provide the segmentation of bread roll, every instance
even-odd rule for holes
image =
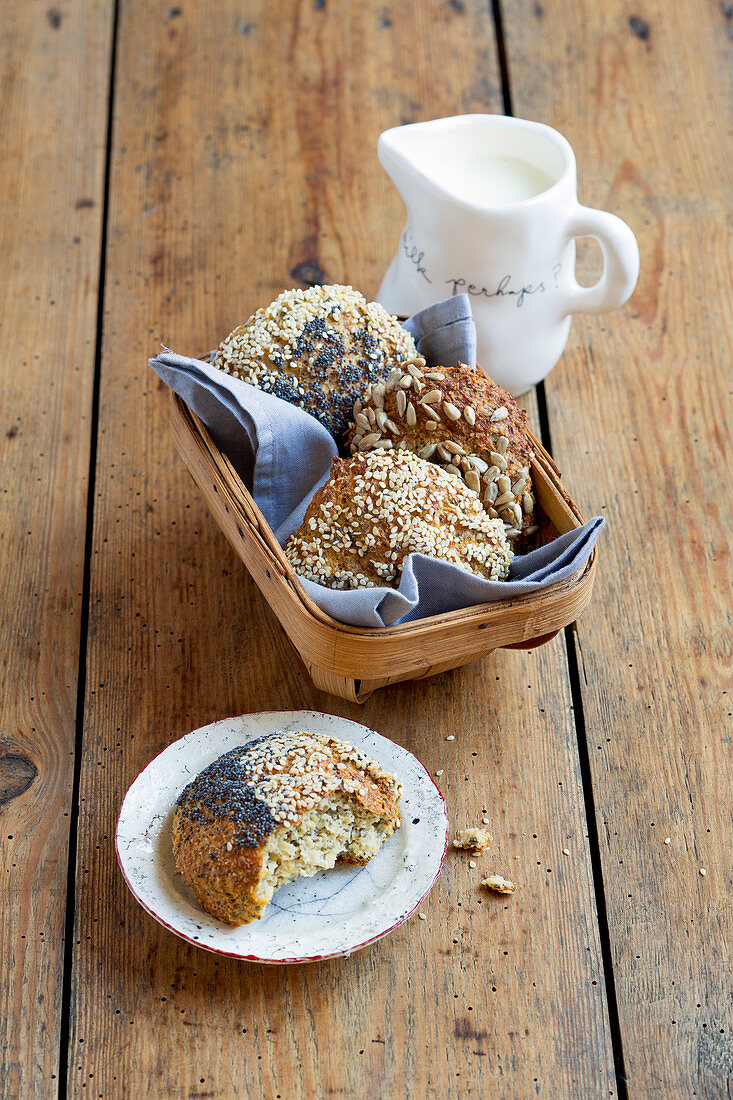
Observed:
[[[358,454],[350,460],[334,459],[330,479],[313,495],[300,528],[288,539],[283,550],[298,574],[327,587],[346,589],[381,586],[398,587],[406,556],[415,551],[452,563],[489,580],[505,579],[512,557],[502,521],[488,516],[474,493],[460,479],[408,451],[379,449]]]
[[[352,415],[354,400],[369,384],[387,376],[393,367],[419,358],[413,339],[396,319],[377,303],[370,303],[350,286],[332,285],[285,291],[270,305],[260,309],[243,325],[238,327],[222,342],[214,356],[213,365],[247,382],[302,408],[321,422],[341,447]]]
[[[354,417],[347,441],[351,454],[379,447],[405,448],[461,477],[468,487],[479,496],[489,516],[503,520],[509,540],[537,532],[533,517],[535,504],[530,472],[533,453],[526,432],[526,413],[505,390],[493,383],[481,370],[460,363],[455,366],[426,369],[412,363],[394,369],[385,382],[370,383],[354,406]]]
[[[278,887],[299,876],[310,876],[337,863],[366,864],[400,825],[399,804],[402,784],[356,747],[332,737],[302,731],[272,733],[226,753],[202,771],[181,793],[173,819],[172,836],[176,868],[207,912],[234,926],[260,918]]]

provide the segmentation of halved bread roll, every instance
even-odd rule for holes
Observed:
[[[350,743],[305,731],[270,734],[228,752],[204,769],[180,795],[171,830],[176,868],[205,910],[233,926],[259,919],[279,886],[300,876],[311,876],[338,863],[366,864],[400,825],[399,804],[402,788],[398,780]]]

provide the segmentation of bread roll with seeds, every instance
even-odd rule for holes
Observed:
[[[366,864],[400,825],[399,801],[403,790],[399,780],[385,772],[378,763],[345,741],[305,731],[270,734],[226,753],[202,771],[180,795],[171,830],[176,869],[206,911],[234,926],[260,918],[277,888],[300,876],[311,876],[338,863]]]
[[[370,303],[351,286],[325,285],[286,291],[268,306],[260,309],[244,324],[238,327],[221,343],[213,359],[213,366],[302,408],[321,422],[342,448],[350,421],[355,398],[369,384],[388,375],[394,366],[420,359],[411,335],[379,303]]]
[[[460,363],[453,367],[422,368],[412,362],[391,372],[386,381],[370,384],[354,405],[354,419],[347,439],[351,454],[378,447],[405,448],[461,477],[468,487],[480,496],[488,515],[503,520],[509,539],[537,532],[533,517],[535,503],[530,472],[533,455],[526,432],[526,411],[519,409],[514,399],[479,370]]]
[[[476,496],[461,479],[418,457],[410,451],[378,449],[356,455],[350,460],[334,459],[330,479],[313,495],[301,526],[286,542],[284,552],[299,575],[325,586],[338,589],[387,586],[398,587],[406,556],[414,551],[443,560],[489,580],[505,579],[513,555],[501,520],[489,518]]]

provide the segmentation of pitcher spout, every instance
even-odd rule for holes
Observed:
[[[412,203],[425,194],[429,195],[432,202],[439,200],[450,201],[452,197],[450,188],[442,177],[439,168],[442,162],[453,159],[457,142],[464,145],[472,140],[469,130],[471,120],[481,116],[457,116],[457,117],[403,125],[389,129],[380,134],[377,147],[380,162],[398,190],[410,213]]]

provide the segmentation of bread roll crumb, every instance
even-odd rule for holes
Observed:
[[[493,839],[493,837],[486,829],[476,828],[465,828],[457,831],[453,844],[454,848],[476,851],[484,850],[488,847]]]
[[[516,888],[516,884],[509,880],[498,874],[493,874],[480,881],[482,885],[495,892],[502,894],[513,894]]]

